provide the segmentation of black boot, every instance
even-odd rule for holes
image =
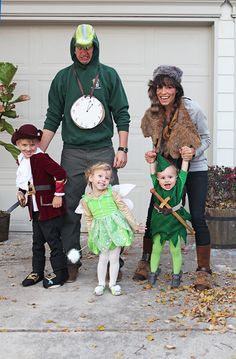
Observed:
[[[44,289],[45,288],[56,288],[62,285],[67,281],[69,276],[68,273],[67,262],[67,258],[65,254],[63,253],[62,255],[58,255],[54,257],[52,256],[50,259],[51,264],[53,271],[53,273],[48,275],[44,277],[43,282]]]
[[[161,272],[161,269],[158,268],[156,272],[149,272],[148,277],[148,283],[152,286],[154,286],[156,283],[157,278]]]
[[[55,272],[44,277],[43,282],[44,289],[45,288],[56,288],[61,286],[65,283],[68,278],[68,272],[67,267],[66,269],[58,271],[55,271]]]
[[[181,275],[182,277],[181,273],[179,274],[172,274],[171,288],[178,288],[180,285],[181,279]]]

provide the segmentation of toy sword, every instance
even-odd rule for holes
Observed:
[[[20,205],[20,202],[18,201],[16,202],[11,206],[8,208],[6,212],[9,212],[10,213]]]

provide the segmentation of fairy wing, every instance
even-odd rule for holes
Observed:
[[[134,206],[133,202],[129,199],[125,197],[125,196],[133,190],[136,186],[137,185],[131,184],[118,184],[120,185],[116,185],[112,186],[112,190],[116,192],[120,195],[122,199],[126,204],[130,210],[132,210]]]
[[[78,214],[83,214],[84,212],[84,211],[81,201],[80,201],[76,209],[75,208],[75,213]]]
[[[132,184],[118,184],[120,185],[116,185],[112,186],[112,189],[117,192],[118,192],[121,197],[124,197],[136,187],[136,185]]]

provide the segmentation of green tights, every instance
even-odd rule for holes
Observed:
[[[153,240],[153,244],[150,263],[150,268],[151,272],[156,272],[159,266],[160,259],[165,243],[161,244],[160,239],[160,235],[158,234],[154,236]],[[181,270],[182,264],[181,242],[181,239],[179,238],[176,246],[173,245],[172,241],[169,241],[169,247],[172,258],[173,273],[175,274],[179,274]]]

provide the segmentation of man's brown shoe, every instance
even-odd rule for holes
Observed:
[[[75,282],[77,278],[78,274],[78,266],[74,264],[70,265],[68,265],[68,274],[69,276],[66,282],[69,283]]]
[[[148,279],[148,275],[150,271],[150,264],[149,262],[144,260],[140,260],[138,263],[138,265],[133,277],[133,280],[138,281],[140,281]]]

